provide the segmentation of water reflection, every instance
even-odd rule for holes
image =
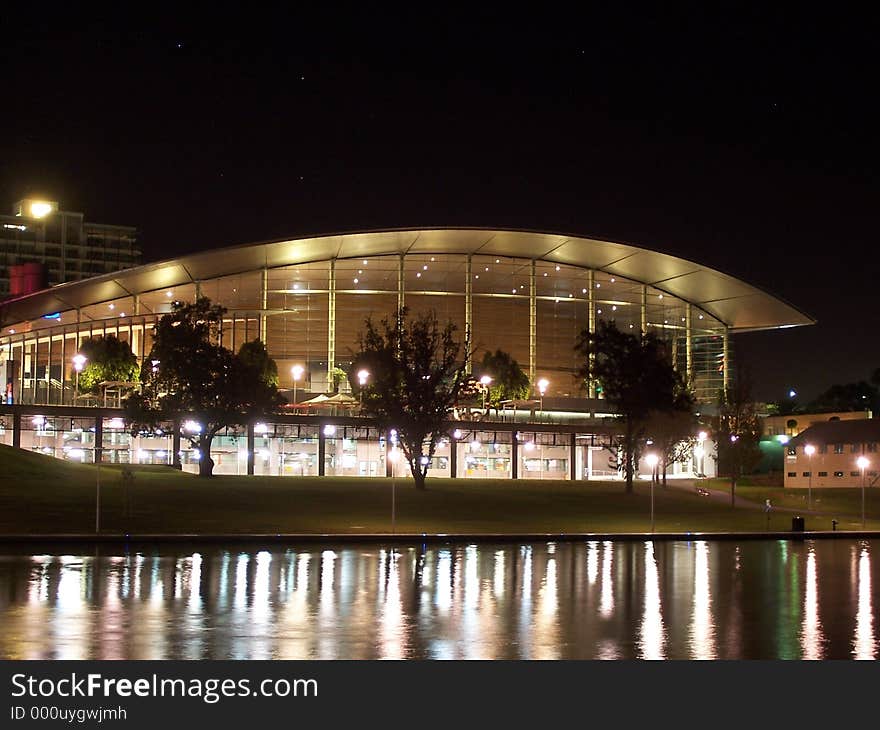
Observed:
[[[151,548],[126,554],[4,555],[0,559],[0,658],[198,659],[203,658],[522,658],[545,659],[596,658],[876,658],[873,542],[820,542],[601,542],[506,545],[370,546],[356,545],[275,547],[253,550]]]

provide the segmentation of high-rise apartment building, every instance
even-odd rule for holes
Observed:
[[[83,213],[60,210],[58,202],[29,198],[15,202],[11,215],[0,215],[0,300],[32,291],[36,288],[89,278],[101,274],[127,269],[140,263],[141,255],[135,227],[85,222]]]

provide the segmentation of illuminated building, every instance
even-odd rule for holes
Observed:
[[[44,278],[43,285],[54,285],[64,282],[79,280],[132,267],[140,263],[141,253],[136,240],[136,231],[133,227],[86,222],[83,213],[60,210],[58,202],[34,199],[23,199],[14,204],[11,215],[0,215],[0,300],[16,294],[33,291],[33,287],[26,283],[15,287],[15,272],[9,269],[24,264],[39,264],[42,270],[38,275],[32,266],[28,274],[29,278]]]

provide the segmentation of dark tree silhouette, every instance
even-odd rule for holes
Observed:
[[[718,414],[713,420],[713,434],[716,447],[716,456],[719,474],[730,476],[731,483],[731,506],[735,506],[735,492],[738,479],[744,474],[749,473],[758,465],[762,457],[759,445],[761,434],[761,423],[752,397],[750,381],[743,373],[734,379],[734,385],[719,394]]]
[[[237,354],[218,344],[219,328],[226,308],[212,304],[208,298],[200,297],[194,304],[175,303],[172,312],[162,317],[154,326],[152,348],[141,369],[141,390],[125,400],[126,416],[133,433],[154,429],[163,423],[190,420],[197,426],[181,429],[181,435],[200,451],[199,476],[210,477],[214,466],[210,453],[213,438],[222,428],[245,423],[268,414],[282,402],[277,390],[277,368],[269,356],[263,343],[258,340],[245,343]]]
[[[597,382],[602,388],[606,399],[617,414],[623,428],[620,438],[624,459],[624,470],[627,494],[633,492],[633,477],[638,456],[644,442],[647,421],[652,412],[670,412],[674,410],[677,394],[684,389],[681,377],[673,367],[666,343],[652,332],[635,335],[620,331],[613,322],[599,321],[596,332],[583,331],[574,349],[584,359],[578,374],[587,382]]]
[[[455,404],[468,377],[466,373],[466,350],[455,337],[455,325],[451,322],[441,327],[434,312],[423,313],[409,320],[407,309],[403,307],[393,321],[385,318],[378,325],[369,317],[359,339],[360,351],[354,356],[350,379],[363,367],[371,374],[363,391],[363,410],[385,428],[396,430],[399,444],[409,465],[417,488],[424,489],[427,471],[443,432],[443,425],[450,410]]]

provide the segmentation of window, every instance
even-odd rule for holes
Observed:
[[[844,452],[844,445],[842,444],[835,444],[834,447],[834,453],[837,454],[843,454]]]
[[[826,454],[827,452],[827,445],[820,445],[818,448],[818,453],[822,454]]]
[[[807,472],[803,472],[802,475],[804,477],[809,477],[811,476],[811,472],[809,471],[805,471]]]
[[[868,472],[867,470],[867,475],[870,477],[876,477],[878,473],[876,470],[869,470]]]
[[[850,474],[851,477],[856,477],[860,476],[860,472],[858,471],[851,471]]]
[[[835,471],[833,475],[837,478],[842,478],[844,475],[843,471]]]
[[[826,471],[819,471],[818,474],[819,477],[826,477],[828,476],[828,472]]]
[[[860,452],[860,444],[852,444],[851,447],[851,454],[855,454]]]
[[[872,442],[867,444],[867,451],[872,453],[877,452],[877,446],[878,446],[877,442]]]
[[[796,477],[797,475],[797,473],[795,472],[788,472],[788,477]]]

